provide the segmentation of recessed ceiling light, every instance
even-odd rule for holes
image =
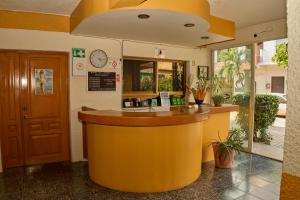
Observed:
[[[144,14],[139,14],[138,17],[140,19],[149,19],[150,17],[150,15]]]
[[[202,36],[201,39],[206,40],[210,39],[210,37],[208,36]]]
[[[183,25],[186,27],[194,27],[196,25],[192,23],[188,23]]]

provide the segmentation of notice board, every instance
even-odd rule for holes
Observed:
[[[116,91],[116,72],[88,72],[88,91]]]

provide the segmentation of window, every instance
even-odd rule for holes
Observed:
[[[123,88],[124,92],[155,92],[155,84],[154,80],[155,66],[155,62],[151,61],[146,61],[128,60],[124,60],[124,66],[123,75],[124,79]]]
[[[169,92],[176,91],[183,91],[184,71],[184,63],[182,62],[159,62],[157,63],[158,69],[158,90],[161,91],[165,91]]]
[[[124,93],[140,92],[157,94],[162,91],[171,92],[179,92],[183,93],[184,88],[185,66],[185,62],[181,61],[168,61],[144,60],[137,60],[125,59],[123,67],[123,89]]]

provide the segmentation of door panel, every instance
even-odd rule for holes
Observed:
[[[23,118],[22,120],[24,133],[24,141],[25,165],[49,162],[69,160],[69,148],[68,125],[68,75],[67,54],[49,54],[36,53],[32,54],[22,54],[20,60],[22,72],[22,76],[28,81],[22,85],[22,106],[26,108],[22,114]]]
[[[21,130],[20,115],[20,104],[19,99],[20,95],[19,88],[19,75],[20,71],[19,64],[19,58],[18,54],[2,51],[0,51],[0,100],[1,104],[0,106],[1,114],[0,112],[1,130],[1,142],[2,154],[3,166],[4,168],[23,165],[22,134]]]

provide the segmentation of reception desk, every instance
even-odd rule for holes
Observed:
[[[201,163],[213,160],[213,155],[211,147],[209,146],[210,140],[218,138],[218,131],[223,139],[226,138],[229,128],[229,112],[238,110],[238,106],[225,106],[220,108],[210,107],[203,107],[199,109],[189,109],[166,112],[142,113],[136,113],[113,111],[87,111],[79,112],[79,119],[86,123],[87,129],[87,139],[89,170],[89,176],[96,183],[105,187],[121,191],[132,192],[160,192],[178,189],[188,185],[198,179],[201,173]]]

